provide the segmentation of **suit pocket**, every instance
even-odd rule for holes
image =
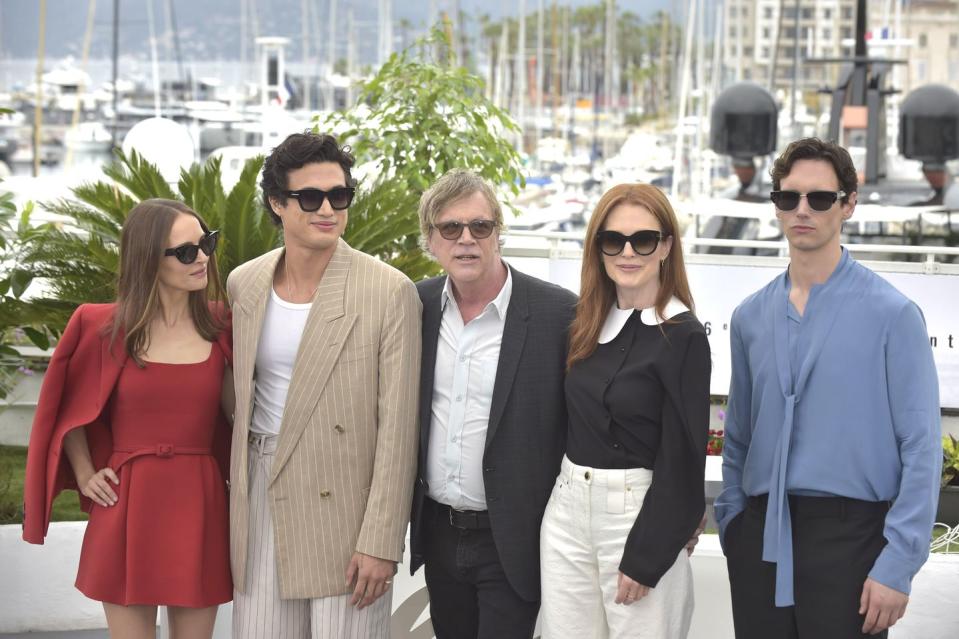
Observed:
[[[368,359],[375,355],[377,351],[377,343],[369,343],[357,345],[346,345],[343,350],[340,356],[339,361],[343,363],[352,362]]]

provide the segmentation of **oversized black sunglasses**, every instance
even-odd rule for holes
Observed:
[[[496,222],[491,220],[481,219],[476,219],[466,223],[455,221],[451,221],[443,222],[433,225],[444,239],[451,240],[458,240],[462,235],[464,228],[469,227],[471,236],[475,239],[484,239],[490,236],[496,227]]]
[[[180,263],[184,264],[191,264],[195,262],[198,256],[198,252],[202,250],[205,255],[210,256],[215,251],[218,240],[219,230],[209,231],[203,235],[197,244],[185,244],[172,248],[165,249],[164,256],[175,256]]]
[[[813,191],[803,194],[793,190],[777,190],[770,193],[770,199],[780,211],[787,212],[795,210],[799,205],[801,198],[805,197],[811,209],[820,212],[828,211],[838,199],[845,197],[847,195],[843,190],[835,191]]]
[[[615,256],[621,254],[628,241],[632,249],[636,254],[643,256],[652,254],[657,248],[660,241],[669,235],[654,230],[640,230],[628,236],[616,231],[605,230],[597,232],[596,241],[602,253],[608,256]]]
[[[284,195],[298,200],[301,209],[305,212],[314,212],[320,209],[325,199],[329,201],[331,208],[335,210],[344,210],[350,206],[355,193],[355,187],[336,187],[327,191],[314,188],[307,188],[294,191],[286,191]]]

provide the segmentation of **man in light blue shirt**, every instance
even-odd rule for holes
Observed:
[[[724,490],[716,501],[716,513],[729,570],[737,638],[820,639],[880,636],[904,614],[912,579],[926,559],[936,503],[941,460],[938,382],[924,320],[918,307],[878,275],[856,262],[840,244],[841,223],[852,215],[856,205],[857,173],[846,149],[810,137],[792,143],[774,164],[772,199],[791,251],[788,270],[745,300],[734,312],[731,325],[732,372],[723,463]]]

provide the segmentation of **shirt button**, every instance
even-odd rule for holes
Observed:
[[[625,352],[625,347],[621,347],[620,350],[621,352]]]
[[[455,399],[455,401],[460,402],[462,401],[462,395],[457,395]]]
[[[461,356],[460,359],[461,362],[466,362],[468,358],[464,355],[465,356]]]
[[[612,444],[612,446],[613,448],[618,450],[620,448],[620,444],[616,443]]]
[[[451,442],[455,443],[456,442],[458,441],[458,437],[454,435],[454,436],[451,437]]]

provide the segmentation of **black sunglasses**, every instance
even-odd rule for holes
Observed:
[[[801,198],[805,197],[811,209],[820,212],[828,211],[838,199],[845,197],[847,195],[843,190],[835,191],[813,191],[803,194],[793,190],[778,190],[770,192],[770,198],[778,210],[785,212],[792,211],[797,208],[800,202]]]
[[[464,228],[468,226],[470,231],[471,236],[475,239],[484,239],[490,236],[497,225],[495,221],[483,219],[475,219],[467,223],[463,223],[458,221],[449,221],[440,223],[433,225],[444,239],[451,240],[458,240],[462,235]]]
[[[313,188],[307,188],[296,191],[286,191],[284,195],[298,200],[301,209],[305,212],[314,212],[320,209],[325,199],[329,201],[331,208],[335,210],[343,210],[349,208],[355,193],[355,187],[336,187],[327,191]]]
[[[596,241],[602,253],[608,256],[615,256],[621,254],[628,241],[632,249],[637,255],[645,256],[651,254],[656,250],[661,239],[668,237],[668,234],[653,230],[640,230],[628,236],[616,231],[605,230],[597,232]]]
[[[164,256],[175,256],[180,263],[184,264],[191,264],[195,262],[198,256],[198,252],[202,250],[204,254],[208,256],[212,255],[216,248],[219,234],[218,230],[209,231],[203,235],[197,244],[185,244],[172,248],[165,249]]]

